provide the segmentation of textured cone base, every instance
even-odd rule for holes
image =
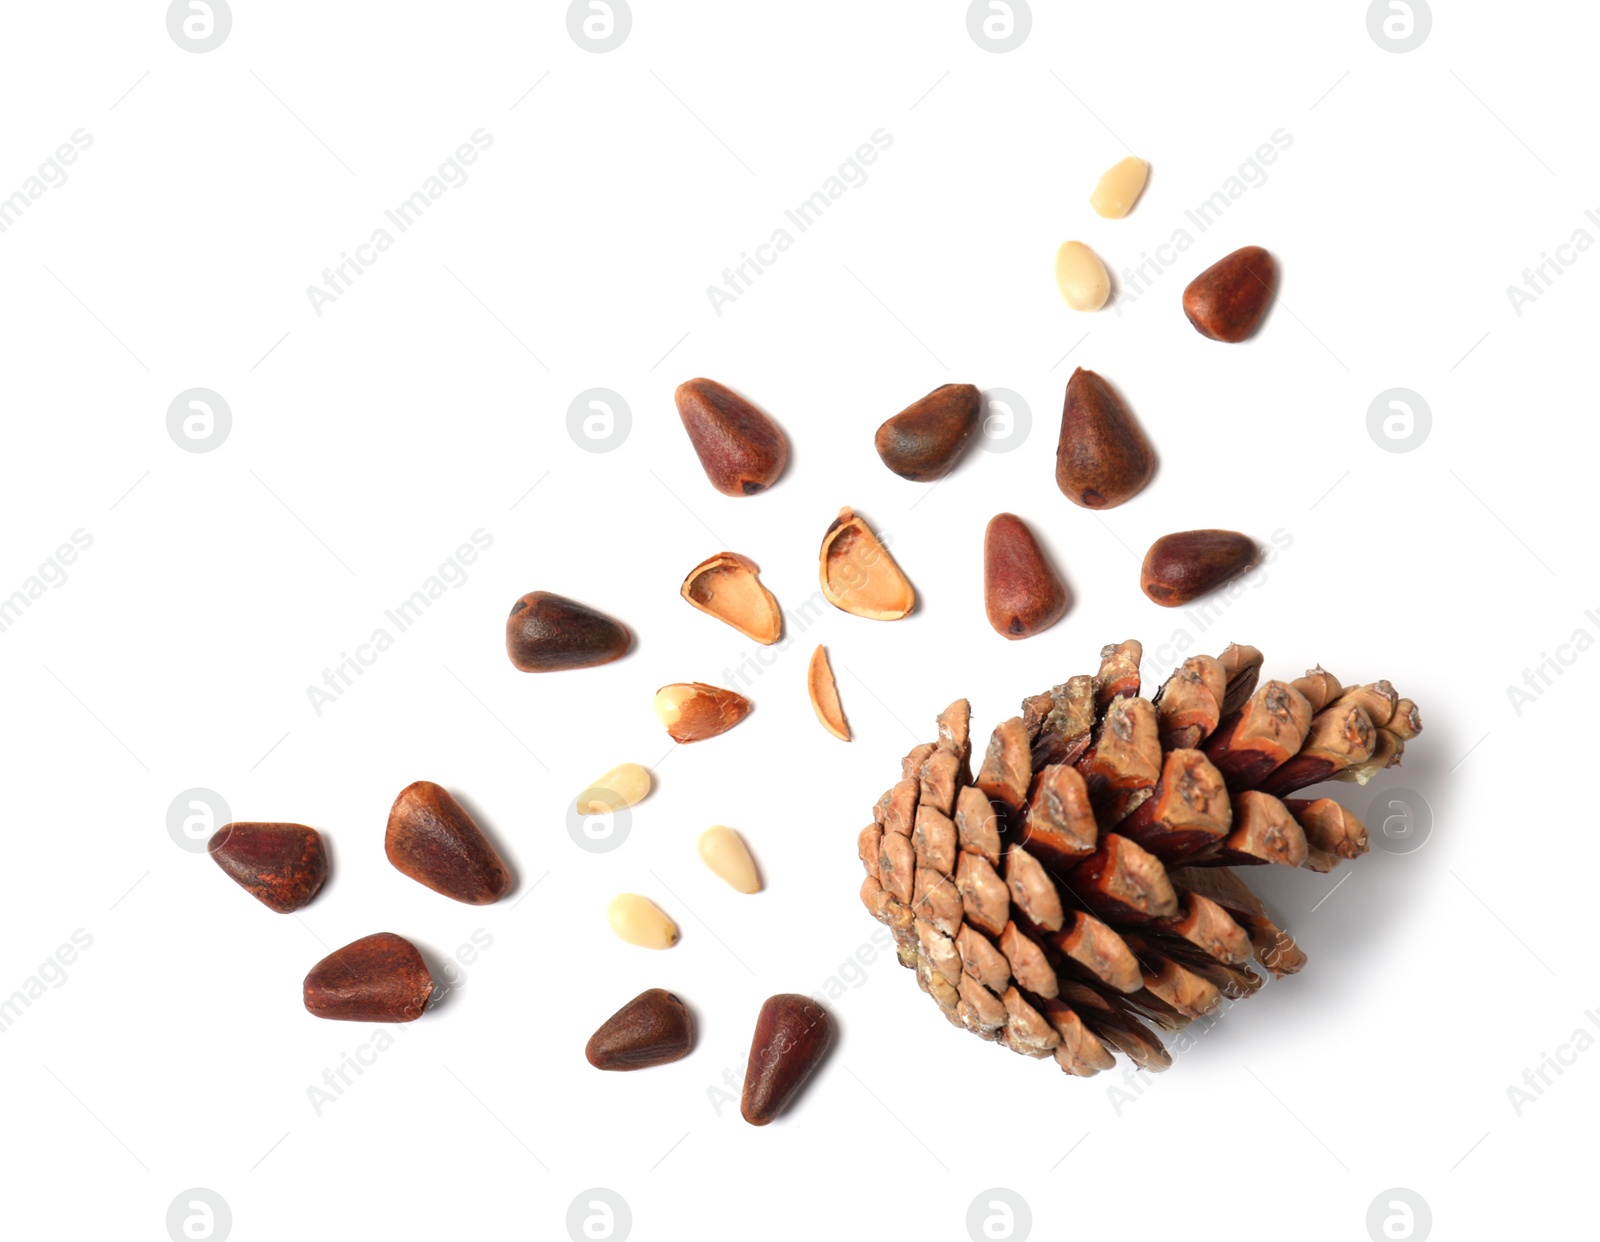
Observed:
[[[1022,714],[997,726],[975,778],[972,773],[968,704],[959,700],[938,717],[938,739],[914,748],[858,838],[864,905],[893,932],[899,957],[950,1022],[1028,1057],[1053,1060],[1066,1073],[1086,1077],[1111,1067],[1118,1051],[1146,1070],[1164,1070],[1172,1062],[1156,1031],[1174,1031],[1263,986],[1254,964],[1279,977],[1297,972],[1306,958],[1256,898],[1236,868],[1273,864],[1325,872],[1368,849],[1366,829],[1332,798],[1290,799],[1286,794],[1325,779],[1366,780],[1372,772],[1398,763],[1407,741],[1422,731],[1419,710],[1385,681],[1347,689],[1320,667],[1293,682],[1259,681],[1262,655],[1248,646],[1185,661],[1151,699],[1139,697],[1142,646],[1131,641],[1105,647],[1097,675],[1076,677],[1022,703]]]

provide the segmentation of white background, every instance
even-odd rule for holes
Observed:
[[[1506,689],[1580,627],[1600,637],[1587,497],[1593,486],[1592,292],[1600,258],[1586,255],[1519,317],[1505,286],[1593,221],[1592,5],[1439,4],[1423,47],[1393,55],[1368,37],[1364,2],[1036,5],[1031,36],[1008,55],[976,46],[961,3],[636,3],[630,38],[608,55],[578,48],[558,3],[411,6],[237,1],[228,41],[203,55],[173,45],[160,3],[9,6],[0,45],[0,193],[10,194],[80,126],[94,143],[0,238],[0,359],[7,386],[0,595],[19,588],[80,527],[94,543],[0,638],[7,787],[0,997],[13,991],[81,927],[94,943],[0,1038],[8,1233],[33,1237],[162,1239],[173,1196],[203,1186],[231,1205],[234,1238],[561,1238],[573,1196],[599,1185],[627,1199],[638,1238],[964,1237],[968,1204],[994,1186],[1029,1202],[1035,1233],[1360,1239],[1379,1192],[1405,1187],[1430,1204],[1438,1238],[1551,1233],[1588,1182],[1599,1053],[1582,1053],[1519,1117],[1506,1092],[1600,1007],[1588,946],[1590,653],[1519,714]],[[939,707],[970,695],[980,739],[1027,694],[1094,667],[1103,642],[1141,636],[1152,684],[1178,629],[1204,650],[1250,641],[1283,677],[1319,660],[1350,682],[1386,676],[1421,704],[1428,731],[1352,807],[1401,784],[1432,808],[1432,838],[1410,855],[1378,851],[1332,875],[1269,874],[1258,885],[1311,957],[1305,972],[1236,1007],[1165,1075],[1074,1080],[952,1030],[886,953],[832,1004],[841,1039],[795,1110],[758,1132],[708,1089],[734,1093],[761,999],[826,988],[877,929],[857,901],[856,832]],[[752,718],[724,738],[675,751],[649,708],[660,683],[724,680],[752,645],[677,598],[686,570],[724,547],[749,555],[790,610],[814,592],[820,535],[845,503],[884,531],[921,596],[915,615],[889,626],[826,610],[754,681]],[[408,1029],[319,1117],[306,1092],[374,1033],[305,1014],[299,980],[328,949],[381,929],[413,938],[437,971],[478,931],[493,938],[442,1007]],[[219,791],[237,818],[308,822],[330,841],[333,879],[300,917],[275,916],[167,835],[168,803],[193,786]],[[503,847],[519,888],[491,908],[456,905],[396,873],[381,851],[388,803],[416,778],[454,789]],[[1069,505],[1052,482],[1058,403],[1074,365],[1107,375],[1138,413],[1162,459],[1148,492],[1101,517]],[[1015,389],[1032,407],[1032,436],[1013,453],[974,452],[934,490],[889,475],[871,449],[878,422],[947,381]],[[1201,525],[1293,539],[1210,632],[1142,598],[1136,560],[1156,535]],[[709,488],[673,410],[673,387],[700,374],[734,385],[772,413],[792,440],[791,467],[769,495],[730,500]],[[1119,270],[1164,241],[1279,128],[1293,145],[1126,313],[1073,314],[1052,285],[1054,248],[1079,237]],[[1002,642],[981,611],[981,532],[995,511],[1022,514],[1047,543],[1077,596],[1068,618],[1038,639]],[[625,661],[582,673],[524,676],[504,658],[503,616],[530,589],[566,593],[627,620],[639,641]],[[1231,348],[1200,339],[1180,314],[1183,284],[1242,244],[1264,244],[1280,259],[1282,300],[1255,341]],[[697,1012],[701,1042],[684,1062],[627,1076],[591,1071],[581,1047],[599,1021],[647,986],[677,989]],[[480,127],[494,140],[459,184],[319,317],[305,292]],[[894,139],[867,176],[720,317],[705,292],[881,127]],[[316,714],[305,691],[481,527],[494,545],[339,701]],[[655,766],[659,784],[617,852],[586,854],[566,834],[564,806],[590,779],[625,759]],[[630,889],[656,897],[685,933],[666,954],[626,947],[605,929],[606,900]],[[741,829],[768,879],[759,897],[734,895],[698,863],[693,842],[713,822]],[[234,426],[215,452],[181,452],[164,425],[174,395],[201,385],[227,398]],[[568,403],[591,386],[623,394],[634,429],[613,453],[585,453],[566,432]],[[1387,453],[1366,432],[1371,399],[1394,386],[1424,395],[1434,429],[1416,452]],[[855,742],[824,735],[804,698],[804,665],[817,641],[830,647]],[[1133,216],[1103,222],[1085,201],[1101,171],[1132,150],[1155,169]]]

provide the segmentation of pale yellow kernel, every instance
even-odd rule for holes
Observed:
[[[649,771],[641,765],[633,763],[623,763],[611,769],[584,789],[577,799],[578,811],[584,814],[598,815],[638,804],[650,791],[652,784]]]
[[[677,943],[680,934],[675,922],[648,899],[637,894],[623,893],[613,898],[608,907],[607,915],[611,928],[619,938],[630,944],[651,949],[667,949]]]
[[[707,829],[699,838],[698,848],[701,859],[711,871],[740,893],[752,894],[761,890],[761,882],[756,865],[742,837],[733,829],[719,825]]]
[[[1091,207],[1101,216],[1110,219],[1123,218],[1131,211],[1143,190],[1148,176],[1149,165],[1138,157],[1130,156],[1119,162],[1103,174],[1090,198]]]
[[[1071,308],[1081,311],[1098,311],[1107,301],[1110,291],[1110,278],[1100,258],[1082,242],[1069,241],[1062,244],[1056,258],[1056,279],[1063,298]]]

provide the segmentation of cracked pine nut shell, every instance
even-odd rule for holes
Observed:
[[[745,894],[758,893],[762,887],[758,870],[745,842],[736,830],[718,824],[704,831],[698,839],[698,850],[700,858],[711,871],[736,891]]]
[[[782,631],[782,613],[774,596],[759,580],[759,567],[750,558],[731,552],[722,552],[702,562],[683,581],[680,593],[695,608],[731,626],[755,642],[770,646],[778,641]]]
[[[581,814],[598,815],[635,805],[646,797],[652,788],[652,780],[648,769],[636,763],[624,763],[614,767],[588,786],[577,798],[577,809]]]
[[[884,464],[897,475],[915,482],[932,482],[945,476],[957,463],[980,424],[981,392],[972,384],[946,384],[923,397],[882,424],[875,435],[875,447]]]
[[[838,608],[853,615],[874,620],[895,620],[905,617],[914,609],[916,598],[914,589],[885,546],[867,524],[849,508],[844,507],[825,534],[820,553],[820,582],[825,597]]]
[[[1218,530],[1196,530],[1163,536],[1152,545],[1143,562],[1141,573],[1141,588],[1152,601],[1166,607],[1182,606],[1218,588],[1249,570],[1256,562],[1258,550],[1254,541],[1242,533]]]
[[[1056,280],[1062,297],[1072,309],[1080,311],[1097,311],[1105,305],[1110,293],[1110,279],[1104,264],[1090,248],[1078,241],[1067,241],[1059,248],[1055,263]]]
[[[1186,288],[1183,295],[1183,307],[1190,322],[1204,337],[1221,342],[1238,343],[1250,337],[1258,328],[1274,296],[1277,279],[1276,262],[1266,250],[1258,246],[1248,246],[1232,252],[1196,277]]]
[[[675,398],[680,417],[710,483],[723,494],[738,497],[754,495],[769,488],[781,476],[789,454],[786,437],[774,421],[743,397],[713,380],[696,378],[677,387]]]
[[[696,682],[668,684],[657,691],[653,705],[658,718],[675,742],[685,744],[707,739],[728,731],[743,720],[752,709],[752,704],[742,696],[730,690]]]
[[[1078,367],[1067,385],[1057,450],[1056,485],[1071,502],[1090,509],[1114,508],[1135,496],[1148,484],[1156,469],[1155,455],[1141,428],[1114,388],[1097,373]]]
[[[812,705],[819,721],[830,734],[846,742],[852,740],[839,698],[836,683],[825,647],[819,644],[811,658],[808,670],[808,690]]]
[[[1014,514],[1002,513],[990,520],[984,536],[984,586],[986,615],[993,629],[1007,639],[1024,639],[1048,629],[1063,616],[1069,603],[1066,586],[1027,525]]]
[[[1090,197],[1090,204],[1097,214],[1104,218],[1119,219],[1129,214],[1144,189],[1148,175],[1149,165],[1138,157],[1128,156],[1114,165],[1103,174]]]
[[[637,894],[626,893],[615,896],[608,905],[607,916],[610,927],[620,939],[635,946],[652,949],[666,949],[676,944],[680,936],[679,929],[672,919],[647,898]]]
[[[591,667],[615,661],[628,652],[633,638],[627,626],[603,613],[565,597],[538,590],[522,596],[513,607],[506,625],[507,652],[514,666],[523,672],[544,672]]]

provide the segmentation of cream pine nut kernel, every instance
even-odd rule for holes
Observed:
[[[1069,241],[1062,244],[1056,258],[1056,280],[1062,296],[1071,309],[1082,311],[1096,311],[1105,305],[1110,293],[1110,279],[1105,267],[1097,255],[1080,241]]]
[[[673,920],[648,899],[637,894],[625,893],[614,897],[608,907],[607,915],[611,928],[618,937],[629,944],[652,949],[666,949],[676,944],[680,936],[679,930]]]
[[[1148,175],[1149,165],[1138,157],[1130,156],[1119,162],[1103,174],[1090,198],[1091,207],[1103,218],[1120,219],[1129,214],[1144,189]]]
[[[590,815],[599,815],[635,805],[648,795],[652,786],[650,772],[640,764],[624,763],[614,767],[584,789],[577,799],[579,813]]]
[[[698,848],[701,859],[712,872],[738,892],[751,895],[761,890],[761,882],[756,865],[744,841],[734,829],[719,825],[708,829],[699,837]]]

